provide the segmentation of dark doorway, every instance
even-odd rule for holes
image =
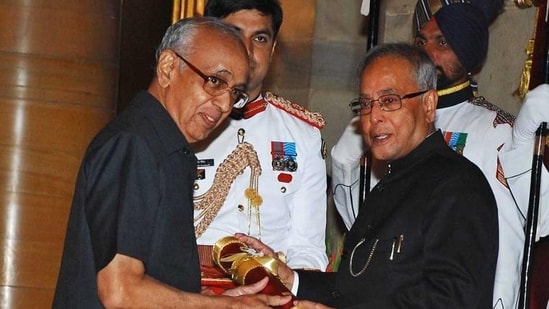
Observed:
[[[173,1],[164,0],[160,1],[140,0],[133,0],[131,1],[122,1],[121,33],[120,52],[120,68],[118,81],[118,111],[122,111],[137,92],[148,87],[154,72],[155,58],[155,50],[161,39],[165,31],[171,24],[171,18]]]

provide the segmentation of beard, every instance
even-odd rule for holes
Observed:
[[[436,67],[437,77],[437,90],[449,88],[451,86],[453,82],[444,71],[442,67],[438,66]]]
[[[449,70],[451,74],[447,74],[442,66],[438,65],[436,66],[437,78],[437,89],[439,90],[449,88],[458,84],[459,84],[467,79],[467,74],[465,70],[461,66],[453,67]]]

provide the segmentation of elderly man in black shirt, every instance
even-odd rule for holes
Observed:
[[[228,291],[225,296],[213,296],[201,294],[199,262],[193,222],[192,186],[196,176],[197,160],[189,143],[205,139],[229,114],[233,106],[241,107],[249,99],[245,91],[249,73],[249,64],[246,49],[238,33],[232,28],[212,18],[194,18],[179,21],[168,29],[157,51],[156,75],[147,91],[140,92],[126,110],[101,130],[88,147],[80,169],[68,225],[63,257],[53,308],[267,308],[289,302],[289,297],[274,297],[266,295],[242,295],[259,291],[266,285],[266,280],[257,285]]]

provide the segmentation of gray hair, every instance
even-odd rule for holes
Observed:
[[[405,43],[390,43],[374,46],[366,55],[359,67],[359,75],[373,62],[377,59],[384,57],[394,57],[406,60],[411,64],[414,70],[412,73],[415,80],[420,89],[436,89],[437,81],[437,75],[435,66],[426,52],[422,49],[413,45]]]
[[[156,61],[158,61],[161,52],[167,49],[171,49],[179,52],[184,56],[189,54],[193,46],[193,40],[199,29],[206,28],[225,34],[241,42],[242,42],[241,36],[235,28],[224,23],[219,19],[212,17],[204,17],[196,16],[182,19],[170,26],[166,31],[159,46],[156,48]]]

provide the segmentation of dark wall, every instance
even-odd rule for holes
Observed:
[[[167,28],[171,23],[172,6],[173,2],[169,0],[154,1],[146,0],[123,1],[121,24],[120,66],[118,92],[118,111],[123,110],[136,93],[140,90],[147,88],[152,78],[154,72],[155,58],[155,50]]]

